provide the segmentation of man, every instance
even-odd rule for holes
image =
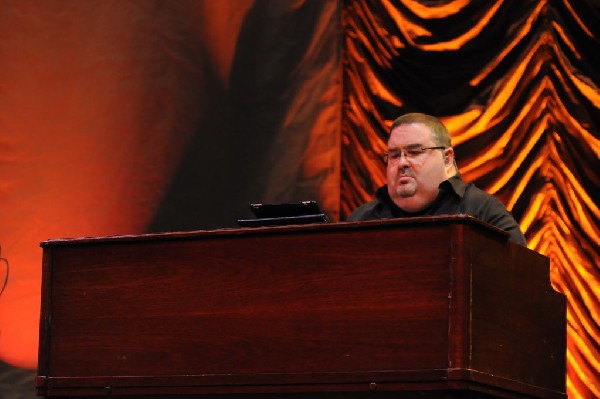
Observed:
[[[376,199],[357,208],[347,220],[352,221],[448,214],[468,214],[508,232],[511,240],[522,245],[526,245],[525,239],[517,223],[511,214],[497,198],[479,189],[471,183],[465,184],[461,179],[455,160],[449,133],[440,120],[432,116],[419,113],[410,113],[397,118],[392,125],[384,159],[387,165],[387,184],[377,190]]]

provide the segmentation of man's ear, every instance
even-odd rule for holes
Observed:
[[[454,151],[452,147],[449,147],[444,150],[444,161],[446,173],[450,176],[453,176],[457,171],[457,167],[456,169],[455,164]]]
[[[449,147],[444,150],[444,160],[446,165],[453,165],[454,163],[454,151],[452,147]]]

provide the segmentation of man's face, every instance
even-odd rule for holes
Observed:
[[[399,125],[392,130],[388,142],[388,153],[391,154],[388,159],[387,172],[388,191],[391,198],[398,207],[408,212],[418,212],[430,205],[437,197],[440,183],[455,174],[453,164],[453,148],[427,150],[418,155],[410,155],[411,150],[418,150],[423,147],[433,147],[437,146],[433,139],[429,128],[421,123],[412,123],[414,124]],[[401,154],[395,160],[393,154]],[[408,150],[409,157],[406,156]]]

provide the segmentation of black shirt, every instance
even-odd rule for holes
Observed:
[[[478,188],[472,183],[464,183],[459,176],[454,176],[440,184],[438,197],[430,206],[420,212],[414,213],[405,212],[394,203],[389,195],[387,185],[380,187],[377,191],[375,200],[362,205],[353,211],[347,221],[354,221],[382,219],[422,216],[457,214],[464,214],[472,216],[497,227],[509,233],[511,240],[525,246],[526,242],[517,222],[503,204],[495,197]]]

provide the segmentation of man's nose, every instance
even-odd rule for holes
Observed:
[[[400,157],[398,161],[399,166],[403,168],[409,166],[410,166],[410,162],[408,159],[405,151],[403,151],[400,153]]]

